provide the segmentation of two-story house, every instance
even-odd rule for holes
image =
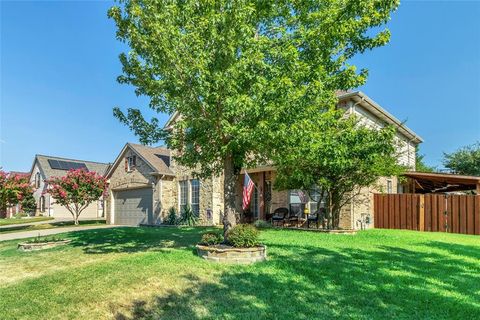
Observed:
[[[223,176],[200,180],[196,179],[191,171],[176,164],[171,155],[171,151],[163,147],[150,147],[127,143],[107,173],[110,185],[106,216],[109,223],[134,225],[143,224],[157,224],[162,222],[169,208],[173,207],[179,212],[188,205],[201,219],[204,224],[221,224],[224,207],[223,196]],[[411,130],[362,92],[338,93],[339,102],[338,107],[358,116],[361,122],[370,127],[382,127],[386,125],[394,125],[397,129],[397,147],[400,155],[398,162],[415,171],[415,148],[423,140]],[[279,207],[302,208],[301,200],[296,190],[277,190],[273,188],[275,177],[275,168],[271,166],[263,166],[246,170],[256,185],[249,210],[254,219],[265,219],[274,210]],[[342,209],[340,220],[340,228],[358,228],[358,221],[368,215],[373,219],[373,193],[381,191],[390,193],[405,192],[395,177],[383,177],[374,185],[368,188],[363,188],[358,196]],[[238,182],[237,203],[241,212],[243,173]],[[307,205],[312,213],[317,209],[316,194],[312,193],[312,200]],[[169,127],[180,115],[173,114],[165,126]]]

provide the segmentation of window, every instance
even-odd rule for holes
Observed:
[[[393,193],[392,180],[387,180],[387,193],[389,194]]]
[[[126,171],[133,171],[135,169],[136,165],[136,155],[131,155],[133,156],[126,157]]]
[[[197,179],[193,179],[189,180],[179,181],[179,209],[181,214],[188,205],[198,217],[200,213],[200,181]]]
[[[179,204],[180,208],[180,213],[182,213],[188,205],[188,180],[184,180],[179,182],[180,199]]]
[[[198,179],[192,179],[191,182],[191,207],[193,212],[198,216],[199,216],[200,206],[200,183]]]
[[[41,180],[40,182],[41,179],[40,172],[37,172],[35,176],[35,186],[36,188],[40,188],[40,184]]]
[[[39,200],[39,206],[40,212],[45,212],[45,197],[43,196],[41,196]]]
[[[256,221],[258,219],[259,215],[259,193],[257,188],[254,188],[254,189],[250,205],[250,210],[253,215],[253,217]]]

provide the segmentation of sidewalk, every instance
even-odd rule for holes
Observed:
[[[62,233],[79,231],[97,229],[124,227],[125,226],[105,225],[93,225],[95,226],[63,227],[55,228],[51,229],[39,230],[20,232],[15,232],[4,234],[0,234],[0,241],[5,241],[17,239],[29,238],[39,236],[44,236],[57,234]]]
[[[53,218],[55,219],[40,221],[27,223],[17,224],[6,225],[0,226],[0,232],[2,229],[17,228],[15,227],[30,226],[44,224],[58,223],[61,222],[72,221],[72,218]],[[80,219],[80,221],[85,220],[106,220],[103,218],[94,218],[90,219]]]

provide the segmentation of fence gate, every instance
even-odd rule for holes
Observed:
[[[399,229],[439,232],[444,232],[480,235],[480,195],[412,194],[374,194],[374,228]]]

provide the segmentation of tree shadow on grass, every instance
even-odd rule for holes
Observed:
[[[269,261],[251,266],[232,266],[215,281],[203,281],[201,275],[188,278],[188,286],[180,291],[172,291],[147,301],[134,301],[129,311],[123,313],[118,311],[113,315],[117,320],[136,319],[321,319],[327,318],[356,319],[474,319],[480,312],[480,272],[477,265],[466,265],[457,260],[451,260],[448,254],[436,251],[414,251],[391,246],[381,246],[374,249],[342,249],[335,251],[320,247],[311,246],[271,245]],[[451,244],[448,250],[458,252],[475,252],[473,247]]]
[[[88,230],[80,232],[69,233],[69,238],[72,239],[71,246],[75,246],[82,247],[84,252],[88,254],[126,253],[131,253],[145,251],[157,251],[169,248],[189,248],[199,241],[202,233],[210,229],[201,227],[191,228],[179,228],[171,227],[159,228],[137,227],[120,227],[122,228],[100,229]]]

